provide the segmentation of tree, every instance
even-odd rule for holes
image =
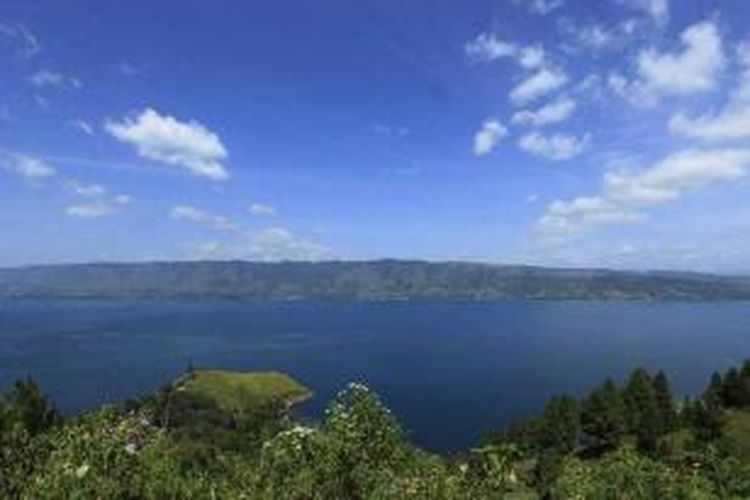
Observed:
[[[698,438],[707,441],[714,440],[720,436],[724,421],[723,403],[721,396],[721,377],[715,373],[712,377],[712,381],[708,388],[699,399],[694,400],[685,407],[683,411],[684,417],[688,424],[692,427],[695,434]]]
[[[726,407],[741,407],[744,403],[743,384],[738,370],[734,366],[727,371],[723,380],[722,391],[722,399]]]
[[[627,429],[624,404],[619,390],[611,379],[607,379],[601,387],[592,392],[584,402],[581,412],[581,423],[583,432],[594,439],[597,445],[604,447],[616,447],[620,442]]]
[[[705,392],[710,392],[718,396],[720,396],[723,390],[723,386],[724,384],[722,375],[718,372],[713,372],[708,386]]]
[[[0,428],[5,428],[15,425],[20,425],[32,436],[42,432],[61,422],[62,417],[47,397],[42,394],[40,388],[32,378],[28,378],[16,381],[12,389],[5,395],[2,405],[0,421]]]
[[[654,450],[658,439],[664,432],[664,426],[651,377],[645,369],[639,368],[633,372],[623,393],[627,414],[629,432],[637,436],[639,447],[646,450]]]
[[[569,396],[553,397],[549,402],[544,413],[541,434],[542,445],[546,448],[551,448],[564,454],[568,453],[574,450],[577,445],[580,431],[580,418],[578,405],[575,399]]]
[[[667,376],[663,371],[659,371],[653,380],[653,388],[656,401],[659,410],[662,427],[662,433],[666,433],[674,431],[677,426],[677,414],[675,404]]]

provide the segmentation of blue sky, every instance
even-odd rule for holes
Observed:
[[[179,1],[140,2],[6,0],[0,8],[0,265],[64,262],[242,258],[252,260],[410,258],[646,269],[652,268],[750,272],[750,13],[746,0],[697,0],[317,1]]]

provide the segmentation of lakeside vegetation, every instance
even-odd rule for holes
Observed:
[[[81,264],[0,269],[0,297],[127,298],[162,297],[178,298],[205,297],[287,300],[312,299],[378,300],[409,299],[545,299],[556,300],[579,299],[682,300],[750,300],[750,278],[691,273],[661,272],[630,272],[595,269],[559,269],[528,266],[507,266],[476,263],[380,260],[374,261],[287,262],[209,261],[197,262],[164,262],[129,264]]]
[[[581,399],[563,395],[551,399],[540,415],[504,429],[489,432],[478,446],[449,458],[423,451],[411,443],[397,419],[375,392],[361,384],[350,384],[332,400],[321,423],[307,427],[293,421],[289,406],[312,393],[293,378],[277,373],[238,373],[189,369],[183,376],[154,394],[65,420],[31,379],[17,381],[0,402],[0,498],[236,498],[339,499],[384,498],[465,499],[485,498],[672,499],[750,498],[750,360],[738,367],[712,376],[705,390],[695,397],[676,401],[665,374],[636,369],[621,386],[609,379]]]

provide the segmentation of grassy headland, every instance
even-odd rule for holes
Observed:
[[[288,406],[312,394],[301,384],[285,374],[190,370],[156,394],[115,407],[111,405],[65,422],[32,380],[19,381],[3,398],[0,407],[0,495],[4,498],[115,498],[382,499],[389,498],[460,499],[505,498],[522,499],[717,499],[750,497],[750,361],[713,377],[704,392],[691,400],[676,402],[665,375],[637,369],[622,386],[609,379],[581,400],[568,396],[553,397],[541,414],[509,428],[490,433],[474,448],[450,458],[429,454],[413,445],[393,414],[373,391],[360,384],[350,384],[333,399],[322,422],[308,428],[290,418]]]

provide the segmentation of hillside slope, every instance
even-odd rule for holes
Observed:
[[[200,297],[207,296],[264,299],[413,299],[426,298],[485,299],[530,298],[549,299],[750,299],[750,280],[689,273],[646,273],[593,270],[560,269],[451,262],[441,263],[385,260],[356,262],[295,262],[263,263],[236,261],[173,262],[121,264],[84,264],[0,269],[0,297]]]

